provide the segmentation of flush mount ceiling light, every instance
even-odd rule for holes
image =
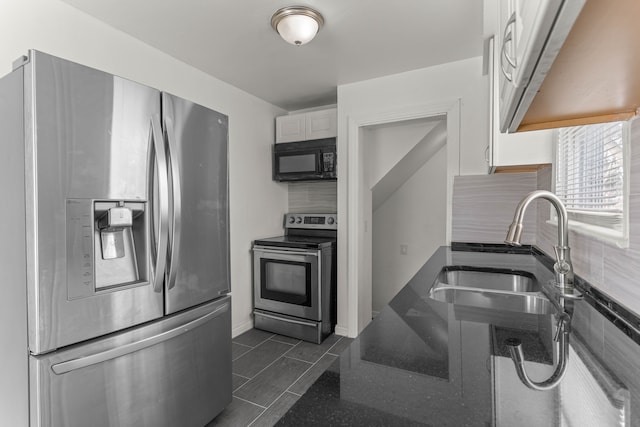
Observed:
[[[291,6],[282,8],[275,12],[271,19],[271,24],[275,31],[279,33],[284,40],[291,44],[299,46],[307,43],[311,41],[324,24],[324,19],[320,13],[310,8],[302,6]]]

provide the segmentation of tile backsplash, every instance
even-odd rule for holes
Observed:
[[[452,241],[463,242],[494,243],[503,243],[507,233],[508,228],[512,221],[516,207],[521,199],[526,195],[537,188],[537,177],[536,172],[530,173],[517,173],[473,176],[456,176],[454,180],[452,233]],[[523,225],[522,244],[534,244],[536,237],[536,214],[537,206],[533,204],[527,208]]]
[[[337,212],[337,181],[308,181],[310,182],[288,183],[289,209],[289,213],[333,213]]]

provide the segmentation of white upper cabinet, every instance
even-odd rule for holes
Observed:
[[[524,50],[522,46],[528,42],[518,28],[515,10],[518,6],[515,1],[493,0],[485,0],[484,34],[489,43],[485,52],[486,70],[489,79],[490,123],[489,144],[486,151],[486,157],[489,173],[513,170],[533,170],[537,165],[551,163],[553,155],[552,146],[553,131],[547,130],[509,134],[500,132],[500,112],[505,102],[503,98],[506,84],[510,83],[505,77],[505,73],[512,80],[522,79],[511,64],[521,64]],[[521,10],[520,13],[530,17],[532,12]],[[520,40],[520,44],[515,41]]]
[[[495,46],[499,75],[498,85],[499,93],[499,127],[501,132],[515,132],[537,92],[576,19],[586,0],[498,0],[497,24],[495,26]],[[485,7],[490,7],[494,0],[485,0]]]
[[[306,122],[304,114],[295,114],[276,117],[276,143],[291,142],[305,140],[306,138]]]
[[[276,143],[279,143],[337,137],[337,108],[327,109],[276,117]]]
[[[305,114],[306,124],[306,140],[328,138],[337,136],[337,108],[330,109],[311,112]]]

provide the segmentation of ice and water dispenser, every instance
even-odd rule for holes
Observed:
[[[99,201],[83,199],[69,199],[67,203],[67,284],[69,299],[91,296],[97,292],[148,282],[148,260],[149,242],[146,203],[135,201]]]

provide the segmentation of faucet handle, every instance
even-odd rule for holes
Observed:
[[[558,342],[560,337],[560,333],[567,334],[571,333],[571,319],[568,313],[564,312],[560,314],[557,322],[556,331],[553,338],[555,342]]]

